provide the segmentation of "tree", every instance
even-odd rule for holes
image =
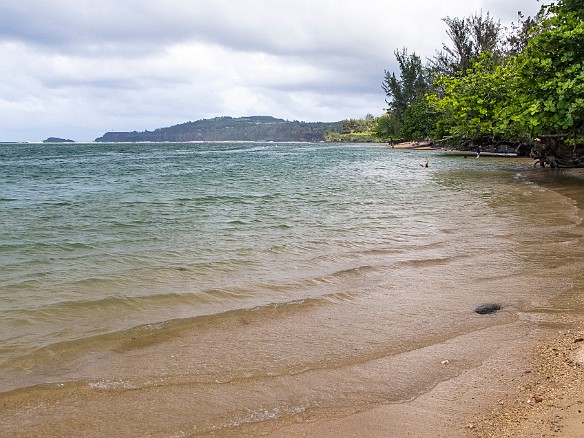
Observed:
[[[548,164],[554,167],[584,167],[584,2],[580,0],[561,0],[541,7],[533,34],[520,58],[522,62],[519,75],[523,85],[524,94],[520,120],[532,136],[538,136],[540,140],[532,150],[532,156],[538,159],[542,166]]]
[[[529,41],[522,57],[520,73],[527,99],[524,106],[525,121],[533,135],[570,133],[574,140],[582,136],[584,128],[584,2],[580,0],[563,0],[542,7],[539,15],[540,23],[536,26],[534,35]]]
[[[507,36],[505,42],[505,54],[508,56],[516,56],[523,52],[527,46],[531,31],[537,23],[535,19],[531,17],[526,18],[519,10],[518,15],[518,23],[511,23],[511,31]]]
[[[397,49],[394,53],[396,57],[400,71],[399,80],[394,73],[386,71],[382,87],[386,94],[388,107],[387,112],[392,116],[382,120],[378,130],[388,134],[391,130],[391,137],[419,138],[418,135],[423,136],[430,129],[420,129],[420,125],[430,126],[431,120],[420,120],[425,113],[421,110],[426,106],[424,96],[429,90],[429,77],[427,69],[423,65],[421,59],[414,53],[409,55],[405,47],[400,53]],[[413,122],[416,126],[410,126]],[[415,111],[411,106],[415,106]]]
[[[400,134],[405,138],[414,139],[428,138],[435,130],[438,113],[434,108],[430,107],[426,99],[420,98],[415,101],[405,109],[402,119],[403,121]]]
[[[381,86],[389,99],[385,99],[388,106],[388,111],[392,111],[400,120],[407,107],[417,100],[422,98],[427,91],[429,82],[427,72],[423,66],[420,57],[415,54],[408,55],[407,51],[404,47],[401,52],[397,50],[394,52],[400,71],[400,76],[398,80],[395,74],[385,71],[385,78]]]
[[[443,44],[442,51],[438,52],[430,61],[431,68],[436,74],[452,76],[459,74],[464,75],[471,66],[472,61],[484,52],[490,52],[497,59],[502,55],[501,23],[495,20],[487,13],[485,17],[482,13],[461,19],[447,17],[442,20],[449,26],[447,32],[453,47]]]
[[[486,137],[493,141],[497,138],[506,136],[517,135],[517,132],[511,132],[513,128],[511,122],[515,107],[511,104],[517,92],[517,67],[514,59],[509,59],[503,63],[497,63],[489,52],[485,52],[472,61],[464,76],[453,76],[441,75],[435,82],[435,92],[427,96],[428,105],[441,115],[441,126],[446,134],[461,137],[471,137],[477,140]]]
[[[517,48],[525,47],[518,55],[509,55],[505,58],[498,58],[487,51],[472,60],[464,75],[439,75],[434,83],[435,91],[427,96],[430,107],[438,111],[441,117],[437,125],[447,134],[472,137],[476,141],[488,136],[491,140],[518,137],[527,142],[539,138],[532,150],[532,155],[543,165],[584,167],[584,2],[580,0],[558,0],[542,7],[534,23],[529,24],[527,43],[519,42]]]
[[[379,139],[384,141],[388,141],[398,139],[401,137],[401,131],[400,133],[401,124],[393,113],[390,112],[383,115],[378,118],[375,128],[373,130],[373,134]]]

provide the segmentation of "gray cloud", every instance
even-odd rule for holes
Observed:
[[[518,9],[532,16],[540,6],[536,1],[466,0],[391,2],[384,0],[370,0],[364,3],[347,0],[216,0],[212,1],[194,0],[53,0],[49,2],[0,0],[0,57],[4,60],[0,74],[0,140],[39,140],[54,135],[89,141],[109,130],[143,130],[219,115],[235,116],[261,114],[300,120],[333,120],[381,113],[385,104],[381,84],[384,69],[395,70],[394,50],[404,46],[424,57],[431,56],[446,38],[445,26],[441,19],[446,16],[466,16],[482,10],[505,22],[515,19]]]

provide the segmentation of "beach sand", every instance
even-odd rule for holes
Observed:
[[[486,416],[468,425],[469,436],[486,437],[584,437],[584,331],[567,331],[554,340],[543,342],[536,348],[531,357],[532,367],[526,371],[526,376],[518,386],[513,398],[507,403],[495,408]]]
[[[306,437],[332,438],[337,437],[385,438],[392,437],[490,437],[494,438],[511,437],[584,437],[584,331],[561,330],[557,337],[543,339],[531,353],[519,350],[512,354],[507,351],[476,368],[438,385],[431,391],[409,402],[386,405],[368,411],[325,420],[313,419],[259,435],[281,438]]]

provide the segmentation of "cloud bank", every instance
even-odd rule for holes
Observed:
[[[443,17],[462,17],[483,11],[507,24],[516,19],[518,10],[533,16],[541,5],[535,0],[504,1],[496,0],[395,1],[373,0],[358,2],[346,0],[240,0],[236,2],[224,0],[128,0],[122,1],[53,0],[49,2],[0,0],[0,54],[3,64],[0,74],[0,141],[38,141],[50,136],[66,137],[79,141],[91,140],[110,130],[146,130],[214,116],[271,115],[291,120],[331,121],[382,113],[385,105],[381,83],[385,70],[396,70],[393,51],[403,47],[424,57],[430,57],[447,39]]]

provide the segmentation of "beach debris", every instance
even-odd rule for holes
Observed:
[[[442,363],[440,364],[447,365],[449,364],[449,360],[444,360],[440,362]]]
[[[491,303],[489,304],[483,304],[475,308],[474,311],[479,314],[488,314],[493,313],[501,309],[503,307],[502,306],[498,304]]]

